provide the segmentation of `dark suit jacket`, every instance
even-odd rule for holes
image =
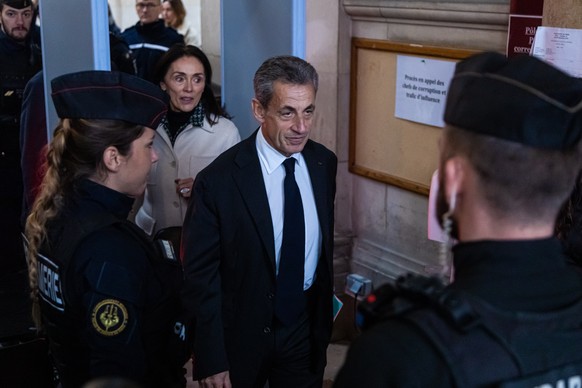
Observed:
[[[226,151],[196,176],[193,195],[184,224],[182,248],[186,280],[182,303],[189,317],[195,320],[194,363],[194,378],[203,378],[226,370],[255,371],[265,355],[264,350],[274,341],[272,328],[276,285],[274,235],[268,201],[256,148],[256,131],[252,136]],[[321,368],[326,364],[325,351],[331,336],[332,320],[333,271],[332,267],[335,182],[338,158],[322,145],[309,140],[302,153],[309,169],[322,235],[322,247],[308,307],[311,318],[312,366]]]

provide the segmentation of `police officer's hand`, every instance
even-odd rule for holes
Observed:
[[[232,388],[230,380],[228,371],[225,371],[205,378],[199,381],[200,386],[203,388]]]

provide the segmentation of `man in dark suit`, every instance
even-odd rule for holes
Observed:
[[[313,122],[318,79],[315,69],[302,59],[288,56],[270,58],[259,67],[254,78],[255,97],[252,101],[253,113],[261,126],[252,136],[226,151],[197,176],[192,199],[185,219],[182,247],[186,280],[183,302],[187,314],[194,322],[194,378],[199,380],[203,387],[263,387],[268,380],[270,387],[321,387],[326,359],[326,348],[331,337],[333,276],[332,272],[335,178],[337,167],[337,157],[322,145],[308,139]],[[293,198],[289,184],[300,190]]]

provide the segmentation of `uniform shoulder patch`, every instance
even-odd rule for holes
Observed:
[[[105,299],[98,303],[93,310],[91,319],[93,328],[100,334],[106,336],[115,336],[123,332],[127,326],[128,320],[128,313],[124,304],[117,300],[113,299]]]

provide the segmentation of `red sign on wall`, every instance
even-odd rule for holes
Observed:
[[[507,49],[506,54],[509,58],[517,55],[524,54],[529,55],[535,35],[537,27],[541,25],[542,21],[542,16],[537,16],[510,15],[509,21]]]
[[[537,27],[541,26],[543,9],[543,0],[511,0],[506,55],[509,57],[522,54],[529,55],[531,50]]]

